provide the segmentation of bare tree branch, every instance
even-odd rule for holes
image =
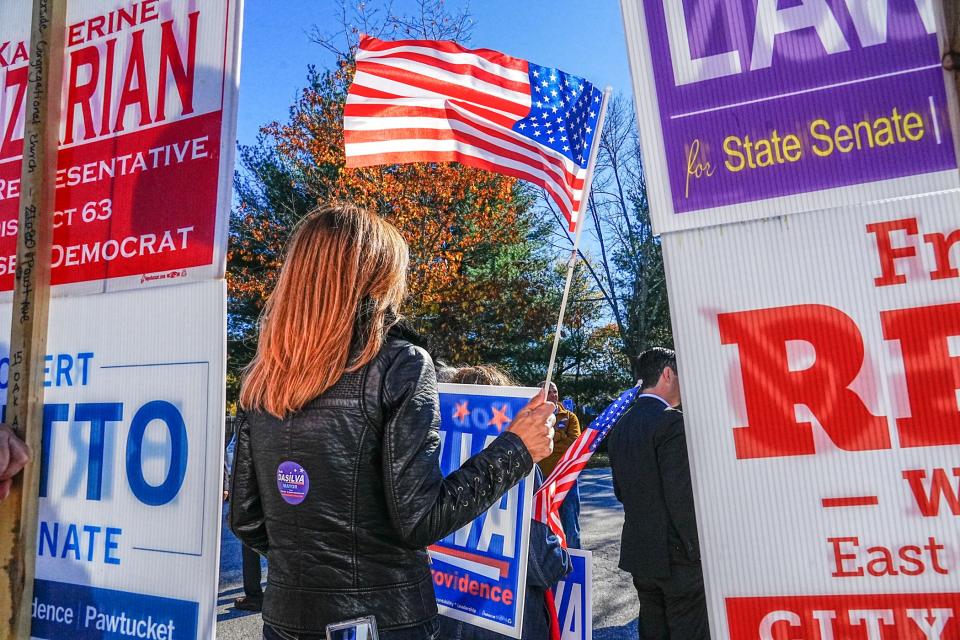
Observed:
[[[669,321],[659,242],[655,236],[650,223],[645,179],[633,105],[627,98],[617,97],[609,105],[604,128],[599,141],[599,151],[588,208],[599,253],[593,260],[585,262],[595,286],[601,292],[609,313],[619,332],[625,355],[635,355],[663,336],[669,336]],[[541,199],[545,207],[559,223],[563,220],[546,194],[542,192]],[[572,244],[570,237],[566,234],[567,241]]]
[[[335,0],[334,16],[328,23],[337,25],[333,30],[326,31],[315,25],[307,32],[310,39],[341,60],[351,58],[358,45],[360,36],[365,34],[384,39],[401,38],[470,41],[475,24],[469,1],[463,2],[459,9],[453,10],[447,0],[417,0],[415,9],[410,13],[401,13],[395,9],[394,0],[377,0],[372,2],[360,0]]]
[[[543,205],[552,215],[557,223],[556,230],[560,228],[561,232],[552,231],[554,234],[566,240],[566,249],[572,249],[575,240],[567,229],[566,220],[556,209],[551,197],[545,191],[541,189],[541,197]],[[610,282],[605,283],[595,269],[589,257],[582,249],[578,247],[578,256],[587,269],[604,299],[611,306],[615,303],[611,294],[612,287]],[[563,247],[551,243],[551,246],[562,251]]]

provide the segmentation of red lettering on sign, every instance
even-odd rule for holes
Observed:
[[[839,310],[824,305],[800,305],[780,308],[720,314],[718,320],[722,344],[738,345],[748,425],[734,429],[736,455],[740,459],[802,455],[816,453],[811,423],[796,421],[795,406],[803,403],[812,411],[831,440],[840,448],[851,451],[885,449],[891,446],[886,418],[870,414],[860,397],[849,388],[864,363],[864,346],[860,332],[851,318]],[[788,341],[805,341],[813,346],[816,356],[813,366],[800,371],[791,371],[787,355]]]
[[[29,77],[27,66],[8,70],[0,98],[6,99],[8,90],[13,88],[15,91],[10,114],[0,142],[0,159],[21,155],[23,147],[23,138],[14,139],[14,134],[18,124],[21,120],[25,103]]]
[[[170,115],[177,117],[190,115],[195,112],[194,101],[197,47],[200,12],[194,11],[187,16],[188,26],[185,43],[181,46],[174,29],[174,19],[160,23],[159,72],[152,78],[148,78],[144,44],[144,28],[131,32],[126,62],[121,60],[124,72],[118,95],[114,95],[114,71],[118,39],[114,37],[101,44],[93,44],[74,50],[69,54],[64,144],[72,144],[77,137],[83,141],[122,132],[126,129],[124,120],[129,109],[136,107],[139,127],[166,120],[168,108],[168,83],[175,86],[180,105],[178,112]],[[94,123],[93,104],[102,103],[100,122]],[[92,32],[98,28],[97,18],[87,23]],[[76,131],[78,108],[82,131]],[[156,97],[152,105],[150,97],[154,92]],[[156,86],[147,81],[156,79]],[[115,100],[118,107],[113,111]],[[123,16],[122,10],[116,15]],[[106,48],[101,54],[101,46]]]
[[[8,42],[0,42],[0,68],[4,68],[28,61],[28,54],[25,40],[18,43]]]
[[[70,70],[67,91],[66,114],[66,123],[64,144],[71,144],[73,140],[74,121],[77,106],[81,108],[85,139],[96,137],[97,133],[93,124],[93,114],[91,102],[96,92],[99,77],[100,59],[99,53],[95,45],[70,52]],[[90,71],[88,81],[82,84],[79,83],[79,71],[83,66],[88,66]]]
[[[150,111],[143,43],[144,32],[142,29],[132,33],[132,38],[128,64],[123,83],[115,121],[114,132],[118,133],[124,130],[124,120],[127,109],[132,106],[138,106],[140,114],[139,126],[143,127],[152,123]]]
[[[916,255],[916,248],[911,245],[894,247],[890,235],[895,231],[903,231],[908,235],[916,235],[918,231],[917,219],[912,218],[868,224],[866,227],[867,231],[876,235],[877,249],[881,267],[882,275],[873,281],[876,287],[907,283],[906,276],[898,273],[896,267],[896,260]]]
[[[160,67],[159,84],[160,90],[157,97],[156,120],[165,120],[167,74],[169,68],[173,75],[182,105],[182,115],[194,113],[193,100],[197,35],[199,12],[189,13],[189,33],[186,65],[184,63],[173,29],[173,20],[162,23],[162,36],[160,54]]]
[[[918,593],[914,594],[856,594],[837,596],[791,596],[726,598],[726,605],[730,640],[876,640],[880,638],[903,640],[955,640],[960,637],[960,593]]]
[[[960,517],[960,481],[955,491],[952,487],[946,469],[938,468],[932,471],[929,489],[924,486],[924,481],[927,476],[926,470],[907,470],[902,473],[904,479],[906,479],[913,494],[921,514],[925,517],[935,517],[939,515],[941,503],[945,501],[952,514]],[[960,479],[960,467],[952,470],[954,476]]]
[[[848,552],[843,549],[844,545],[848,545],[855,548],[859,543],[858,537],[838,537],[836,538],[828,538],[828,542],[833,546],[834,566],[835,568],[831,575],[834,577],[858,577],[864,574],[863,568],[847,569],[848,562],[853,561],[857,559],[857,554],[853,552]]]
[[[950,355],[949,337],[960,336],[960,303],[949,304],[890,311],[881,314],[884,336],[888,340],[899,340],[901,348],[912,416],[897,419],[901,448],[960,444],[960,412],[958,408],[957,391],[960,386],[960,357]]]
[[[947,235],[939,233],[933,233],[924,235],[924,241],[931,245],[934,249],[937,268],[930,274],[931,280],[936,280],[954,278],[960,277],[960,269],[953,266],[950,257],[951,249],[960,242],[960,228]]]
[[[859,537],[840,537],[826,539],[832,547],[833,561],[833,570],[830,575],[835,578],[860,577],[866,574],[875,577],[904,575],[909,576],[920,575],[929,570],[945,576],[949,572],[942,565],[940,553],[946,548],[933,537],[929,537],[925,545],[906,545],[890,548],[883,545],[878,545],[862,548]],[[861,548],[866,555],[866,563],[861,562]]]

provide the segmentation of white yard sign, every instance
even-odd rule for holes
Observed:
[[[722,242],[714,229],[672,233],[664,237],[692,470],[713,637],[746,640],[883,640],[954,640],[960,637],[960,260],[960,192],[954,192],[722,227]]]
[[[221,506],[225,356],[225,293],[223,280],[147,291],[105,294],[92,298],[59,298],[51,304],[41,468],[37,575],[33,608],[33,637],[47,639],[152,638],[158,640],[206,640],[213,637]],[[10,305],[1,305],[0,336],[9,332]],[[9,361],[5,352],[0,360],[0,391],[6,387]]]

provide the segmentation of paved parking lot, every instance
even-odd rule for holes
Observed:
[[[623,517],[621,508],[613,495],[609,469],[588,469],[582,474],[580,483],[582,504],[581,524],[583,546],[593,552],[594,568],[594,639],[599,640],[636,639],[636,598],[629,576],[617,569],[620,535]],[[231,605],[235,597],[242,596],[239,541],[224,527],[221,550],[221,571],[218,604],[218,637],[222,640],[256,640],[260,638],[261,619],[259,615],[234,610]]]

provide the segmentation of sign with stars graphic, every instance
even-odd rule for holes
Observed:
[[[533,499],[533,474],[514,487],[493,507],[474,521],[430,548],[436,598],[442,614],[514,638],[520,638],[525,594],[527,556]],[[516,415],[539,390],[532,388],[440,384],[440,405],[441,469],[445,475],[460,467],[463,462],[483,449],[506,429]]]

